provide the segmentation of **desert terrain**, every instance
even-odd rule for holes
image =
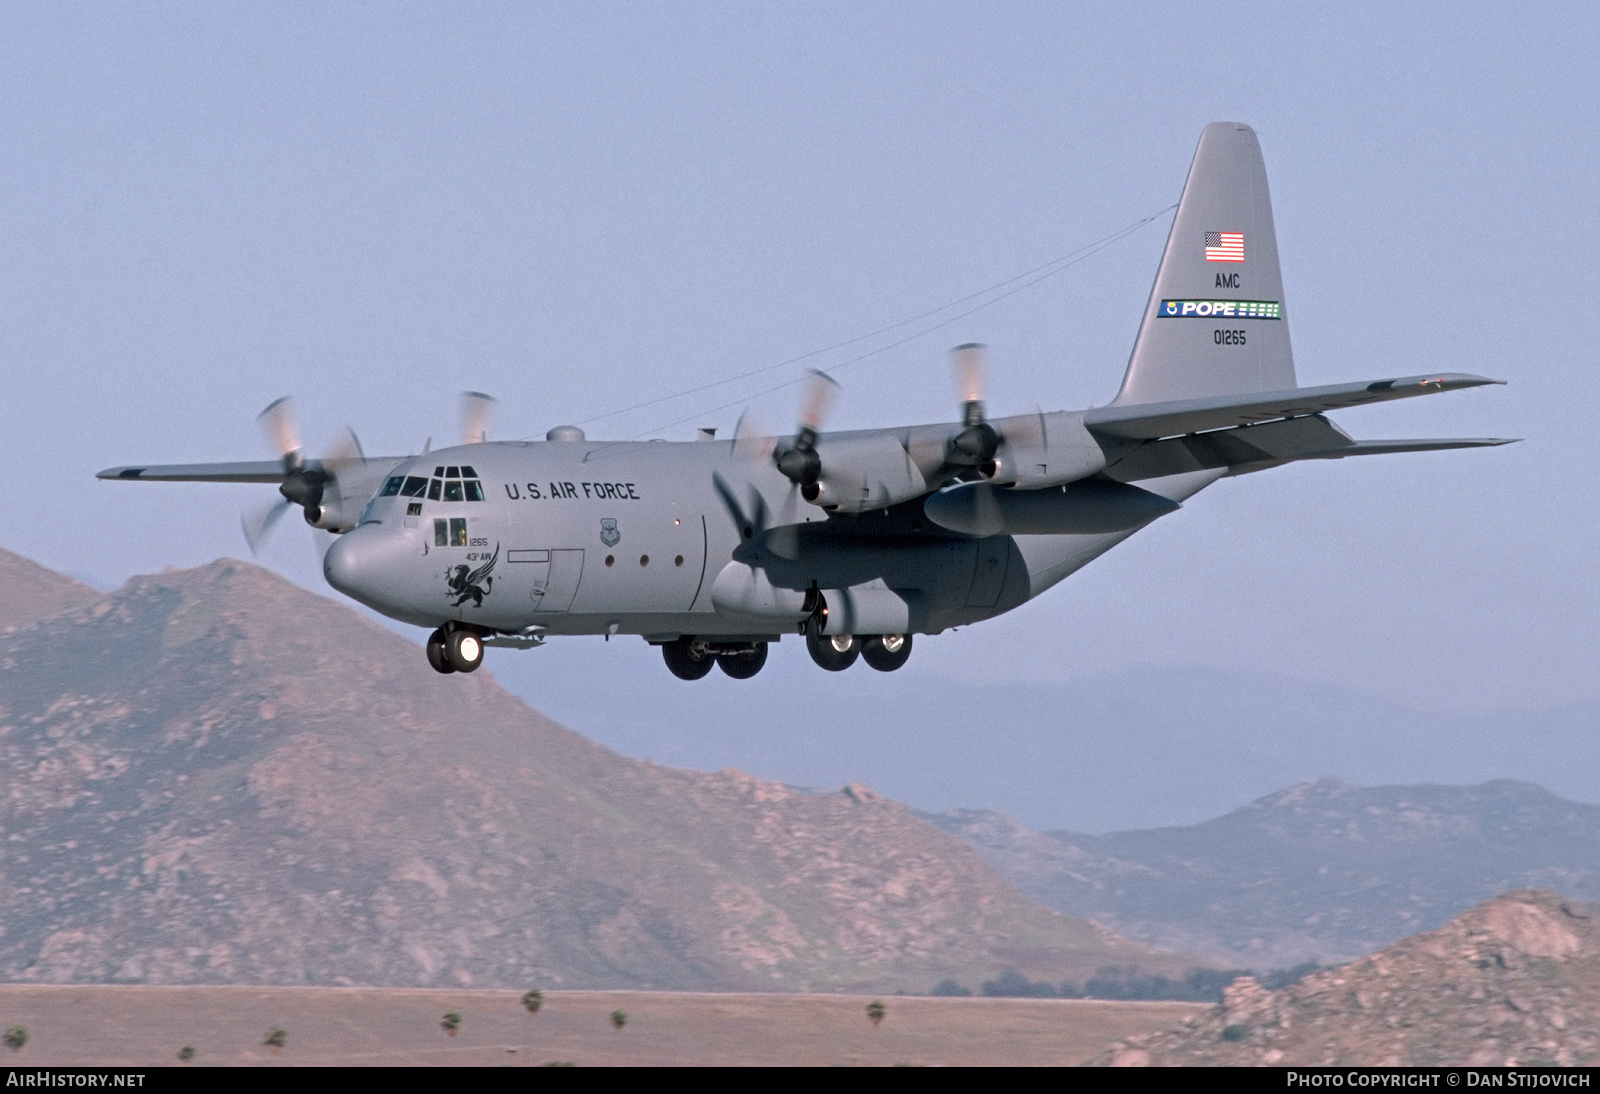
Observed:
[[[183,1045],[196,1049],[190,1066],[392,1066],[689,1065],[886,1066],[899,1064],[980,1066],[1078,1064],[1116,1043],[1180,1025],[1210,1009],[1196,1004],[885,996],[886,1015],[876,1027],[866,1017],[867,995],[567,991],[546,993],[538,1014],[527,1013],[516,991],[0,984],[0,1023],[28,1027],[29,1042],[5,1061],[15,1066],[177,1066]],[[284,1029],[287,1042],[275,1052],[262,1042],[272,1027]],[[451,1037],[440,1025],[447,1010],[461,1014],[461,1028]],[[623,1028],[615,1029],[609,1016],[619,1009],[627,1015]]]

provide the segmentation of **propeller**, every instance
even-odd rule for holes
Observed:
[[[982,468],[992,463],[1002,441],[1000,433],[985,420],[983,394],[987,360],[987,347],[977,343],[966,343],[951,350],[951,360],[956,376],[958,393],[963,409],[963,429],[951,438],[947,446],[946,462],[955,465]]]
[[[487,394],[475,391],[463,391],[460,396],[461,402],[462,444],[484,443],[487,439],[487,429],[492,412],[498,400]]]
[[[983,398],[987,368],[987,346],[969,342],[951,350],[951,359],[962,409],[962,429],[948,441],[945,462],[949,466],[974,468],[985,478],[995,478],[1000,470],[997,455],[1002,444],[1010,443],[1015,448],[1042,447],[1044,442],[1044,420],[1041,412],[1014,424],[1004,433],[986,420]]]
[[[308,524],[314,525],[322,518],[324,501],[330,493],[338,499],[338,474],[366,462],[358,437],[347,426],[344,438],[325,459],[308,464],[304,457],[289,397],[285,396],[273,401],[258,417],[258,422],[284,463],[285,478],[279,489],[282,499],[245,512],[241,517],[241,528],[253,553],[258,553],[274,526],[291,504],[301,505]]]
[[[820,426],[840,388],[838,382],[820,371],[812,370],[809,374],[806,391],[803,397],[798,431],[792,441],[774,451],[773,458],[777,469],[797,487],[808,502],[816,499],[822,472],[821,461],[815,446]]]
[[[743,542],[757,541],[779,557],[794,559],[799,553],[799,536],[795,514],[799,495],[813,501],[819,494],[822,465],[815,444],[822,423],[840,387],[836,381],[819,371],[810,371],[802,400],[797,431],[792,440],[782,442],[747,412],[741,415],[734,430],[731,451],[737,461],[775,466],[792,484],[777,514],[773,513],[759,489],[750,482],[748,510],[738,499],[732,487],[719,474],[713,478],[716,489]]]

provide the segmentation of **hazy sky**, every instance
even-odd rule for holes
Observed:
[[[1520,436],[1511,448],[1302,465],[1221,483],[1033,604],[991,623],[919,642],[914,665],[960,678],[1054,680],[1148,663],[1245,666],[1445,710],[1600,700],[1600,516],[1592,440],[1596,395],[1600,9],[1591,4],[1522,6],[870,4],[252,4],[0,5],[0,424],[17,486],[0,545],[98,581],[247,552],[237,514],[271,489],[98,483],[92,473],[111,464],[265,457],[253,417],[276,396],[294,394],[313,450],[350,423],[371,453],[407,453],[457,435],[455,393],[480,388],[502,399],[493,436],[529,436],[578,420],[595,436],[691,436],[696,423],[730,428],[747,400],[775,425],[792,419],[793,390],[755,398],[800,365],[600,421],[597,416],[792,358],[940,306],[1089,243],[1175,202],[1202,125],[1225,118],[1255,125],[1268,163],[1299,379],[1309,385],[1449,370],[1506,378],[1510,385],[1336,415],[1356,437]],[[839,428],[950,419],[956,408],[944,351],[963,340],[990,343],[994,412],[1094,406],[1115,393],[1165,237],[1166,218],[1030,290],[840,370]],[[285,520],[262,562],[325,592],[306,531]],[[592,642],[593,672],[612,676],[615,648]],[[827,368],[891,338],[810,359]]]

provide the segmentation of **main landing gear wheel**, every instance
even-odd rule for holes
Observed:
[[[431,634],[426,645],[426,654],[430,665],[441,674],[474,672],[482,663],[484,654],[483,642],[479,634],[466,630],[447,630],[440,628]]]
[[[909,634],[897,635],[877,635],[868,637],[862,642],[861,657],[871,668],[883,672],[889,672],[901,668],[908,660],[912,645],[912,636]]]
[[[768,642],[756,642],[751,650],[732,653],[724,653],[717,656],[718,664],[727,675],[735,679],[748,679],[756,675],[764,665],[768,655]]]
[[[817,619],[813,617],[807,628],[806,637],[807,649],[815,664],[828,671],[842,671],[850,667],[861,653],[861,640],[855,635],[822,635]]]
[[[706,676],[712,669],[716,658],[704,644],[697,642],[693,636],[683,636],[673,641],[664,643],[661,647],[665,663],[674,676],[684,680],[697,680]]]

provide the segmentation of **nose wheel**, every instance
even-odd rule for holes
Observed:
[[[473,672],[483,663],[484,647],[481,637],[472,631],[457,629],[446,630],[442,626],[431,634],[426,645],[426,654],[430,665],[441,674]]]

